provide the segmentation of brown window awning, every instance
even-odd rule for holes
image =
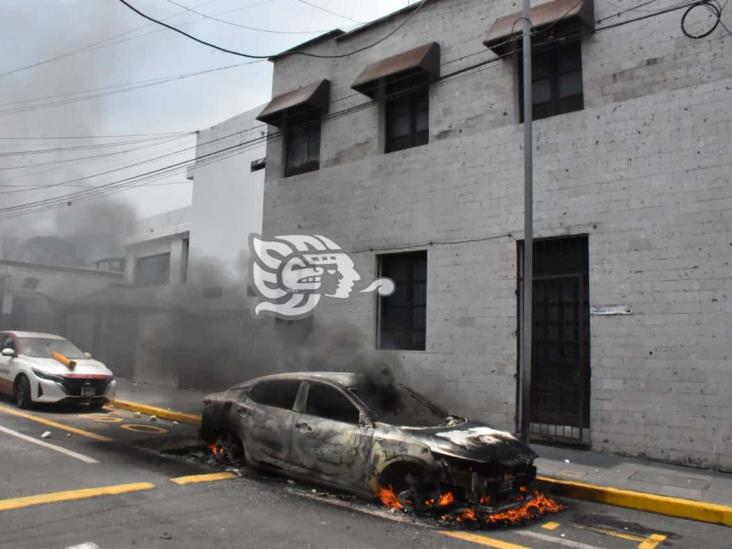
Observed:
[[[258,120],[271,125],[282,126],[286,114],[306,114],[311,111],[317,117],[328,111],[330,80],[324,79],[307,86],[274,97],[257,117]]]
[[[410,75],[426,75],[428,83],[438,79],[440,72],[440,49],[438,43],[432,42],[387,58],[369,65],[365,68],[351,86],[355,90],[372,98],[376,96],[378,90],[388,78]]]
[[[539,29],[544,26],[562,21],[583,23],[589,30],[594,30],[594,7],[593,0],[553,0],[531,8],[531,19],[534,29]],[[488,38],[484,41],[485,45],[499,55],[513,50],[515,45],[512,41],[506,43],[511,37],[522,33],[522,22],[523,12],[519,12],[499,18],[494,24],[489,33]]]

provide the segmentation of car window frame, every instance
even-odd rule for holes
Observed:
[[[255,404],[259,406],[265,406],[270,408],[292,412],[294,412],[303,389],[303,381],[298,379],[271,379],[269,380],[260,380],[256,381],[250,385],[241,389],[237,397],[237,402],[242,402],[244,397],[248,398]],[[258,385],[264,383],[275,383],[277,382],[291,382],[298,383],[298,387],[294,397],[292,406],[289,408],[285,408],[260,402],[253,398],[251,391]]]
[[[295,412],[301,414],[327,421],[332,421],[357,427],[373,427],[374,424],[369,415],[360,402],[355,399],[342,387],[337,384],[323,380],[304,380],[300,389],[301,393],[296,402]],[[335,390],[350,402],[358,412],[358,419],[357,423],[344,422],[330,418],[310,414],[306,412],[307,398],[309,394],[310,386],[315,384],[320,384]]]

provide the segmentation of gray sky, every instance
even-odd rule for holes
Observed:
[[[139,141],[150,137],[27,140],[18,138],[45,136],[88,136],[187,132],[208,126],[268,101],[271,89],[271,63],[264,61],[120,93],[112,87],[248,62],[244,58],[218,52],[146,21],[115,0],[3,0],[0,6],[0,39],[3,55],[0,59],[0,197],[0,208],[36,201],[110,182],[192,157],[192,149],[158,161],[94,177],[90,176],[194,145],[193,137],[167,136],[167,142]],[[139,9],[203,39],[231,49],[256,54],[276,53],[333,28],[350,28],[407,5],[407,0],[334,1],[328,0],[128,0]],[[190,200],[190,185],[182,172],[145,187],[115,195],[115,199],[132,203],[139,214],[144,216],[186,205]],[[49,219],[78,214],[82,207],[74,203],[64,208],[21,216],[0,212],[0,232],[10,226],[49,227]],[[258,32],[207,19],[178,7],[176,3],[231,23],[282,32]],[[77,92],[98,89],[91,100],[75,101]],[[116,142],[115,146],[87,147]],[[29,152],[54,148],[54,152]],[[60,152],[56,148],[78,147]]]

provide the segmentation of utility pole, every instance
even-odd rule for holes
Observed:
[[[523,60],[523,114],[524,136],[524,235],[523,258],[522,315],[522,322],[520,338],[521,350],[520,385],[520,435],[522,441],[529,442],[532,350],[533,262],[533,170],[532,103],[531,24],[530,0],[523,0],[522,52]]]

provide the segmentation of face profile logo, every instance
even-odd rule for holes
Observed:
[[[251,234],[249,238],[249,248],[251,255],[251,266],[250,279],[261,301],[255,306],[255,314],[270,313],[282,318],[293,319],[309,315],[315,308],[323,296],[341,299],[349,298],[354,287],[361,279],[350,256],[335,242],[323,235],[286,235],[276,236],[271,240],[263,240],[260,235]],[[379,278],[358,292],[376,291],[384,297],[394,293],[394,282],[388,278]]]

